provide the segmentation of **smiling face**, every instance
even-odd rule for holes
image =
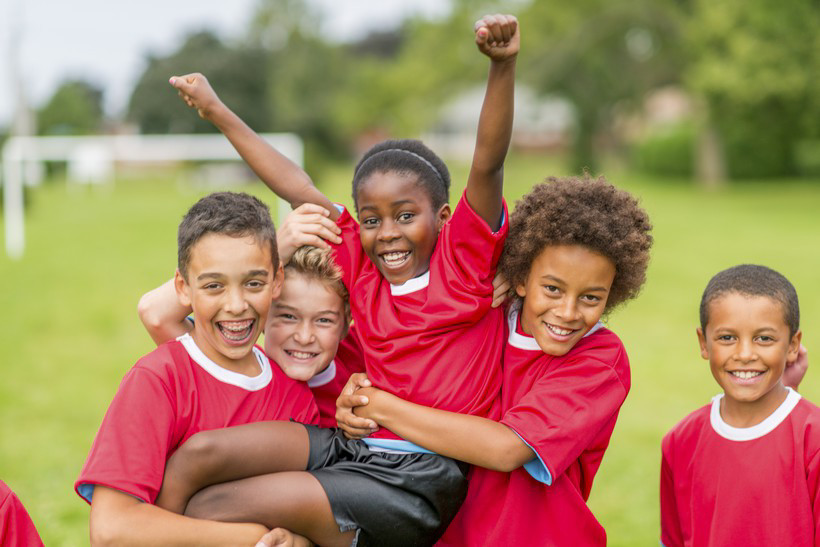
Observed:
[[[550,355],[560,356],[565,354],[596,324],[604,312],[608,295],[615,275],[615,267],[611,260],[601,254],[578,245],[553,245],[545,247],[532,264],[526,282],[516,288],[517,294],[523,298],[521,313],[521,326],[525,333],[534,337],[541,350]]]
[[[390,284],[400,284],[429,270],[430,259],[436,243],[438,233],[450,215],[449,205],[444,205],[436,211],[425,188],[419,184],[415,176],[392,172],[375,172],[360,184],[356,196],[360,225],[360,238],[363,250]]]
[[[786,390],[782,383],[782,377],[787,361],[796,359],[800,344],[801,332],[790,337],[789,328],[785,321],[782,303],[765,296],[748,296],[733,291],[713,299],[709,304],[709,319],[705,331],[697,329],[702,358],[709,360],[712,374],[725,393],[722,411],[742,417],[749,423],[758,423],[773,412],[786,396]]]
[[[343,299],[324,283],[286,269],[286,278],[280,296],[273,302],[265,329],[265,351],[291,379],[307,381],[326,367],[334,358],[340,341],[346,330]]]
[[[209,233],[200,238],[191,249],[186,280],[177,270],[175,284],[181,304],[193,307],[194,323],[193,339],[204,354],[217,364],[229,370],[253,376],[259,373],[259,367],[251,350],[264,326],[272,298],[278,295],[281,284],[281,272],[274,273],[269,247],[261,245],[252,236],[236,237],[215,233]]]

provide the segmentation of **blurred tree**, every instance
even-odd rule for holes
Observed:
[[[72,79],[64,82],[57,89],[48,102],[38,113],[38,133],[42,135],[79,135],[100,132],[104,118],[102,102],[103,98],[103,93],[101,89],[93,84],[79,79]]]
[[[605,134],[610,126],[616,105],[621,111],[639,107],[646,92],[653,88],[678,81],[685,58],[680,45],[682,14],[675,0],[624,0],[617,2],[602,0],[576,0],[569,3],[553,3],[533,2],[518,15],[524,26],[522,41],[521,80],[532,82],[541,92],[561,94],[571,100],[576,108],[576,123],[572,164],[573,169],[596,168],[595,140]]]
[[[245,45],[233,47],[224,44],[219,38],[209,31],[203,31],[189,36],[179,50],[166,57],[149,56],[146,69],[140,78],[131,96],[128,109],[128,119],[138,124],[142,133],[196,133],[217,131],[212,125],[203,121],[174,96],[176,92],[167,82],[172,75],[181,75],[192,72],[200,72],[206,75],[224,102],[257,131],[270,131],[272,126],[266,95],[268,80],[265,51]]]
[[[794,0],[785,4],[768,0],[691,0],[686,30],[686,42],[692,57],[686,71],[686,80],[690,88],[702,98],[706,113],[705,132],[711,133],[717,153],[725,152],[725,166],[732,177],[764,177],[795,173],[794,155],[796,143],[803,137],[817,135],[820,124],[816,115],[820,110],[820,33],[820,4],[815,0]]]

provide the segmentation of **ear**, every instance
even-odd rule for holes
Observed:
[[[271,299],[272,301],[278,298],[281,292],[284,280],[284,272],[283,265],[280,263],[273,277],[271,289]]]
[[[524,284],[519,284],[515,289],[516,294],[522,298],[526,297],[526,288]]]
[[[176,269],[174,277],[174,285],[180,304],[186,308],[191,306],[191,301],[190,288],[187,282],[178,269]]]
[[[437,231],[440,231],[444,225],[451,216],[451,212],[449,204],[443,204],[436,214],[436,227]]]
[[[696,331],[699,343],[701,355],[703,359],[707,360],[709,359],[709,355],[706,343],[705,333],[701,327],[697,327]]]
[[[797,360],[799,353],[802,337],[802,331],[798,330],[790,340],[789,345],[787,352],[787,363],[793,363]]]

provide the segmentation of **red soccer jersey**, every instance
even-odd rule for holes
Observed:
[[[153,503],[160,488],[167,459],[176,448],[197,432],[267,420],[294,420],[304,423],[317,423],[318,413],[313,398],[305,383],[289,379],[278,366],[273,366],[260,348],[254,346],[253,351],[260,365],[261,373],[253,378],[220,367],[201,352],[190,335],[186,334],[173,341],[164,344],[138,361],[126,375],[107,411],[85,464],[75,485],[76,492],[90,502],[94,485],[101,485],[125,492],[145,502]]]
[[[0,479],[0,544],[4,547],[35,547],[44,545],[30,517],[15,493]]]
[[[364,362],[361,347],[351,326],[351,331],[340,343],[333,361],[324,370],[306,382],[313,394],[319,411],[319,425],[323,427],[337,427],[336,417],[335,419],[336,401],[351,374],[364,371]]]
[[[334,246],[336,262],[343,271],[343,279],[349,290],[353,317],[363,349],[366,371],[373,385],[411,402],[455,412],[497,418],[497,398],[501,383],[500,364],[503,346],[503,311],[491,308],[492,282],[508,228],[506,220],[498,232],[494,232],[462,197],[452,216],[439,233],[428,272],[401,285],[392,285],[386,281],[365,253],[360,243],[358,223],[345,210],[337,221],[342,233],[343,243]],[[398,439],[396,435],[383,428],[369,438]]]
[[[629,362],[624,347],[616,335],[608,329],[597,327],[582,339],[564,356],[551,356],[542,352],[533,338],[516,331],[518,313],[514,308],[509,315],[509,334],[504,356],[504,381],[502,389],[502,423],[510,428],[535,451],[537,458],[508,474],[476,467],[473,471],[466,501],[442,540],[442,545],[464,546],[507,545],[592,546],[606,544],[605,532],[586,505],[592,483],[610,439],[620,408],[630,388]]]
[[[724,422],[720,415],[720,395],[713,398],[712,403],[690,414],[665,436],[662,443],[661,492],[661,542],[665,547],[750,545],[795,547],[820,545],[820,471],[820,408],[802,398],[791,389],[785,401],[771,415],[758,425],[747,428],[735,428]]]

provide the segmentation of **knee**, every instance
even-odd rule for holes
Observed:
[[[202,519],[224,521],[232,521],[230,509],[234,504],[230,496],[230,489],[224,484],[211,486],[199,491],[191,498],[186,507],[184,514],[190,517]]]
[[[202,469],[207,469],[210,465],[214,465],[218,462],[220,451],[220,444],[216,435],[209,431],[204,431],[191,436],[186,442],[181,445],[173,456],[177,460],[184,462],[187,468]]]

